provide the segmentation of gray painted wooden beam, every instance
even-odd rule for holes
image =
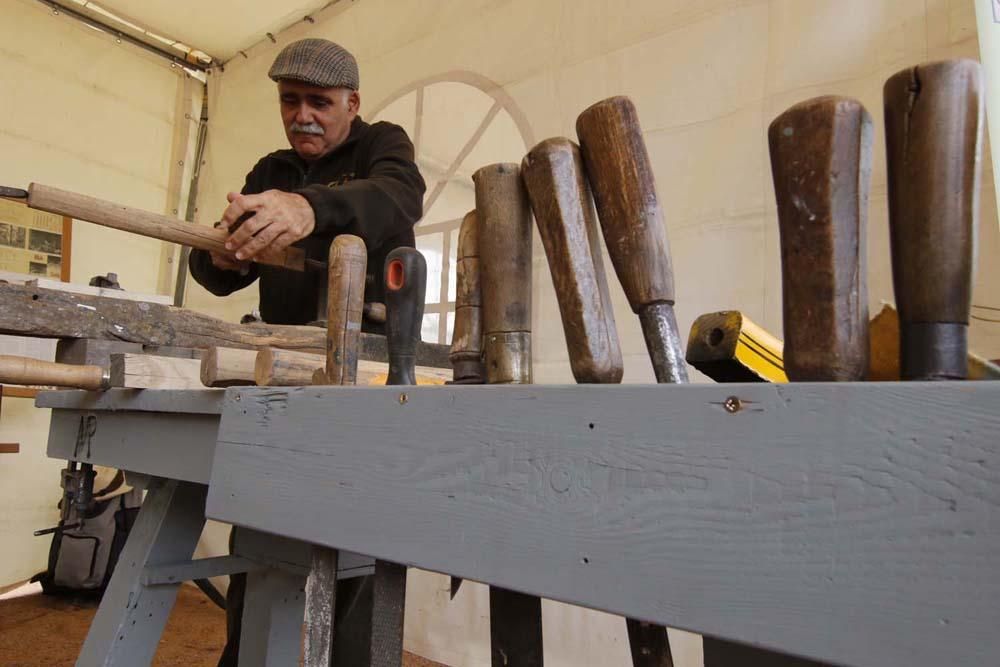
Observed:
[[[520,386],[381,388],[245,388],[227,393],[211,477],[207,514],[213,518],[567,602],[839,664],[882,665],[994,664],[1000,652],[1000,569],[995,558],[1000,546],[1000,383],[931,383],[655,386]]]

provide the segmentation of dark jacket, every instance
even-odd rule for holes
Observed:
[[[358,235],[369,249],[365,301],[384,302],[383,266],[388,253],[399,246],[414,247],[413,227],[422,215],[422,200],[426,187],[414,161],[414,148],[404,129],[388,122],[366,123],[358,117],[354,120],[348,138],[334,150],[312,163],[306,162],[290,149],[276,151],[262,158],[247,175],[243,194],[255,194],[274,189],[301,194],[309,201],[315,213],[316,225],[312,235],[293,244],[306,250],[306,257],[327,262],[330,243],[335,236],[346,233]],[[303,324],[317,319],[317,303],[320,282],[327,278],[314,272],[301,273],[253,263],[246,275],[215,268],[207,251],[191,250],[189,264],[193,278],[216,296],[226,296],[249,285],[259,278],[260,312],[264,322],[279,324]]]

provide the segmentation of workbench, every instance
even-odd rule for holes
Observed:
[[[71,391],[40,394],[36,404],[53,409],[49,456],[122,468],[146,483],[149,493],[84,646],[78,665],[148,664],[181,581],[241,567],[250,572],[244,638],[261,648],[251,664],[296,664],[309,544],[319,544],[784,653],[845,665],[995,665],[1000,651],[1000,450],[1000,384],[991,382],[897,383],[650,385],[234,388],[224,391],[111,390],[102,394]],[[205,516],[243,527],[234,557],[190,562]],[[370,571],[370,560],[342,556],[343,576]]]

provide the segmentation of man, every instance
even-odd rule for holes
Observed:
[[[305,39],[288,45],[278,55],[268,74],[277,83],[282,121],[291,148],[265,155],[252,169],[240,194],[230,193],[220,224],[231,231],[226,246],[236,257],[198,250],[191,251],[189,265],[194,278],[216,296],[226,296],[259,280],[260,312],[263,321],[276,324],[304,324],[316,319],[321,286],[327,277],[290,271],[250,262],[258,254],[281,250],[293,244],[304,249],[308,258],[326,261],[333,237],[348,232],[364,239],[368,253],[365,301],[384,302],[383,264],[388,253],[395,248],[414,245],[413,226],[421,216],[425,184],[414,162],[414,147],[403,129],[386,121],[368,125],[357,115],[360,105],[358,68],[354,56],[338,45],[323,39]],[[366,665],[371,621],[371,577],[348,579],[338,585],[334,658],[336,665]],[[246,576],[233,574],[227,596],[227,642],[219,667],[237,666]],[[365,324],[366,331],[379,329]]]
[[[305,39],[288,45],[278,55],[268,74],[278,85],[282,121],[291,149],[280,150],[263,157],[252,169],[240,194],[230,193],[220,224],[232,231],[226,246],[238,259],[207,251],[192,250],[189,263],[193,277],[214,295],[226,296],[259,280],[260,312],[264,322],[276,324],[304,324],[317,319],[317,301],[325,279],[310,272],[300,273],[249,262],[261,252],[281,250],[293,244],[304,249],[308,258],[327,262],[330,243],[337,234],[349,233],[363,238],[369,252],[365,302],[384,302],[383,266],[387,254],[395,248],[414,245],[413,225],[421,218],[425,184],[415,164],[413,145],[403,129],[386,121],[368,125],[358,115],[360,103],[358,67],[352,55],[338,45],[323,39]]]

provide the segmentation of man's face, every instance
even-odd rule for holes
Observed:
[[[278,82],[281,114],[286,136],[295,152],[305,160],[314,160],[326,154],[344,142],[349,134],[351,124],[358,112],[360,98],[358,92],[343,88],[324,88],[296,81],[284,80]]]

